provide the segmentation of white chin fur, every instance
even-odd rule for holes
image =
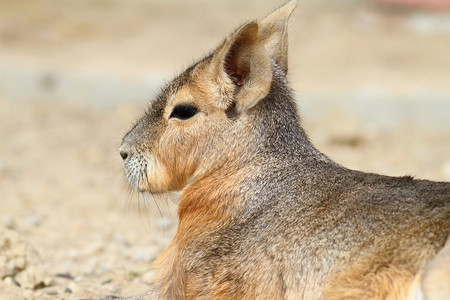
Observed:
[[[163,180],[167,177],[165,168],[153,155],[145,154],[135,154],[131,159],[124,164],[126,177],[131,187],[132,188],[140,192],[159,192],[164,190],[165,180]]]

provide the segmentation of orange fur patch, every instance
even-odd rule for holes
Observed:
[[[238,209],[241,200],[237,193],[229,192],[235,189],[234,180],[226,180],[230,178],[209,176],[198,181],[184,191],[179,206],[178,212],[180,221],[177,233],[169,247],[160,255],[153,265],[157,270],[156,282],[160,283],[162,294],[171,299],[179,299],[177,298],[190,299],[188,295],[191,290],[195,296],[201,288],[195,286],[201,286],[203,282],[195,283],[191,277],[189,286],[186,285],[186,279],[183,273],[182,261],[183,257],[182,253],[184,248],[195,238],[199,240],[203,236],[224,226],[230,221],[233,210]],[[220,299],[220,291],[217,299]]]
[[[324,295],[323,299],[333,300],[344,299],[356,299],[361,300],[365,299],[396,300],[407,299],[409,293],[410,287],[414,280],[415,275],[405,269],[401,269],[394,266],[379,267],[375,272],[371,270],[365,265],[357,265],[349,270],[339,274],[336,278],[329,283]]]

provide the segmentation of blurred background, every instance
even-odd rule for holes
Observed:
[[[245,21],[262,18],[285,1],[261,1],[94,0],[0,0],[0,299],[54,299],[96,296],[109,294],[128,295],[144,290],[152,275],[149,265],[170,241],[176,229],[176,201],[140,198],[127,189],[122,173],[121,160],[117,150],[124,135],[165,82],[213,49],[229,33]],[[301,0],[290,22],[289,79],[295,91],[304,126],[314,144],[327,155],[347,167],[390,175],[408,175],[435,180],[450,180],[450,0],[334,0]]]

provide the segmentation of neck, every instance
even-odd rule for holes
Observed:
[[[267,181],[270,177],[276,183],[280,181],[273,177],[283,178],[296,173],[308,174],[324,168],[324,164],[338,166],[311,144],[305,132],[301,126],[295,102],[283,76],[275,77],[269,94],[254,107],[248,114],[248,119],[238,125],[237,130],[222,139],[229,141],[226,157],[221,157],[222,164],[206,165],[207,172],[199,172],[199,176],[193,176],[193,182],[183,190],[182,198],[179,205],[179,212],[180,224],[184,223],[189,227],[199,223],[223,223],[234,215],[244,203],[247,196],[254,194],[255,190],[263,188],[257,184],[264,178],[267,186],[273,184]],[[241,132],[249,132],[244,141]]]
[[[297,107],[290,88],[288,87],[284,76],[277,76],[275,72],[273,82],[269,93],[255,108],[253,113],[254,119],[250,121],[254,124],[251,132],[255,132],[254,141],[250,147],[260,147],[257,152],[269,154],[264,158],[270,160],[273,158],[280,161],[284,160],[288,163],[295,164],[313,160],[336,164],[313,146],[301,125],[301,121],[297,111]]]
[[[245,173],[244,169],[235,170],[225,169],[219,169],[214,172],[204,176],[185,188],[182,194],[178,209],[180,224],[184,222],[184,225],[190,227],[199,223],[204,225],[208,224],[212,226],[216,226],[218,222],[223,223],[230,219],[242,201],[244,195],[240,192],[240,188],[245,177]]]

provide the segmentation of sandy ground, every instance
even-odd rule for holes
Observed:
[[[90,1],[86,0],[44,1],[0,1],[0,299],[74,299],[107,295],[132,295],[144,290],[152,275],[149,265],[168,244],[176,229],[176,200],[150,199],[129,191],[123,178],[121,160],[117,152],[122,137],[145,108],[160,84],[211,49],[228,33],[244,21],[264,16],[284,1],[194,1],[179,3],[175,1]],[[331,5],[324,1],[303,0],[292,20],[290,31],[290,79],[296,92],[305,126],[316,146],[335,160],[351,168],[392,175],[409,175],[436,180],[450,180],[450,12],[404,10],[363,1],[336,1]]]

